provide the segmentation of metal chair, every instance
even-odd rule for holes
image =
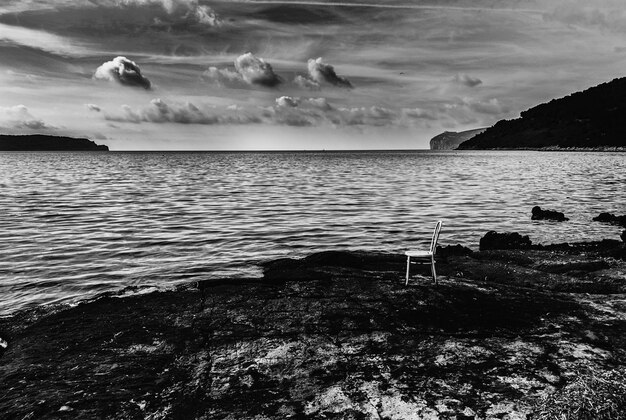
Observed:
[[[431,271],[434,282],[437,284],[437,280],[435,266],[435,255],[437,243],[442,225],[442,221],[437,221],[433,234],[429,250],[428,251],[422,250],[411,250],[404,252],[407,257],[406,280],[405,285],[408,285],[410,270],[411,259],[418,260],[415,262],[420,262],[425,263],[430,262],[431,266]]]

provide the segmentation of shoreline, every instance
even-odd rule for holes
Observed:
[[[0,335],[9,345],[0,349],[0,380],[8,391],[0,392],[0,411],[11,417],[124,418],[407,418],[528,418],[544,418],[565,409],[601,416],[626,410],[626,256],[626,245],[618,241],[607,241],[475,251],[459,246],[442,247],[438,252],[439,286],[432,284],[427,267],[418,268],[408,287],[404,287],[404,256],[386,253],[327,251],[300,259],[280,259],[263,264],[264,278],[197,282],[173,290],[126,296],[106,296],[47,314],[45,308],[28,310],[0,320]]]

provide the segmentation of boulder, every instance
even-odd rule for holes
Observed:
[[[532,213],[531,220],[552,220],[562,222],[560,221],[565,221],[570,220],[565,217],[564,213],[552,210],[542,210],[540,206],[536,206],[532,208]]]
[[[479,248],[482,252],[483,250],[510,249],[529,249],[533,244],[527,235],[523,236],[516,232],[508,233],[498,233],[494,231],[490,231],[480,239]]]
[[[471,254],[474,252],[469,248],[458,244],[456,245],[452,245],[441,247],[443,246],[438,246],[436,250],[436,256],[440,257],[461,256],[466,256]]]
[[[604,223],[608,223],[621,226],[626,227],[626,215],[618,216],[605,212],[601,212],[598,216],[593,218],[593,221],[603,222]]]

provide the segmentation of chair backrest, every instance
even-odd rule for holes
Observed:
[[[442,221],[438,221],[436,224],[433,234],[430,247],[430,252],[434,254],[435,253],[438,240],[441,228],[443,223]]]

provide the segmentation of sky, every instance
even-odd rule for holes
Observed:
[[[3,0],[0,4],[0,133],[20,134],[39,133],[87,137],[114,150],[255,150],[426,149],[430,138],[444,131],[459,131],[493,125],[498,120],[518,117],[520,112],[534,105],[623,76],[626,70],[626,7],[621,0],[346,0],[342,1],[132,0]]]

